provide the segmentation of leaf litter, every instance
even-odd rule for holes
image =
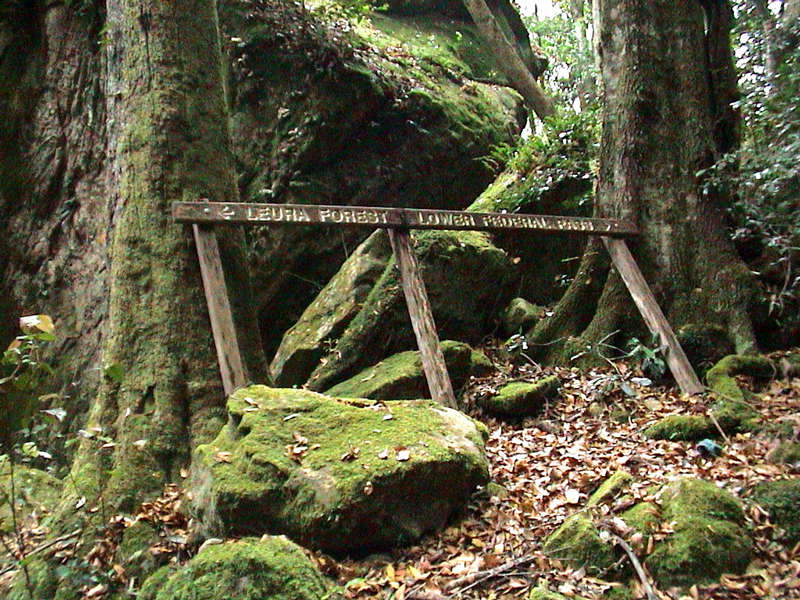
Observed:
[[[777,443],[774,437],[752,433],[736,434],[724,442],[720,456],[702,456],[693,443],[646,439],[641,431],[668,414],[705,414],[710,398],[681,396],[672,388],[658,387],[624,363],[582,373],[575,369],[546,369],[528,365],[471,382],[464,395],[472,416],[485,422],[490,431],[486,446],[494,486],[477,492],[465,510],[443,531],[427,536],[414,546],[360,559],[337,560],[321,553],[307,552],[321,570],[339,582],[347,599],[436,600],[451,598],[495,600],[526,597],[530,589],[542,584],[569,597],[597,598],[616,584],[549,558],[541,551],[544,538],[584,504],[589,495],[620,467],[636,477],[625,498],[602,507],[601,534],[621,538],[643,560],[655,540],[671,536],[671,523],[664,523],[649,539],[649,547],[616,515],[638,500],[652,499],[652,487],[682,476],[701,477],[722,487],[742,499],[756,549],[756,558],[744,575],[723,575],[717,583],[680,590],[654,590],[658,598],[676,600],[769,599],[800,598],[800,544],[792,548],[778,542],[778,531],[765,510],[747,498],[748,489],[760,481],[799,477],[800,465],[772,465],[766,459]],[[131,584],[123,566],[115,563],[115,553],[124,529],[141,520],[156,528],[160,541],[146,550],[164,562],[183,563],[197,551],[189,541],[191,525],[181,506],[187,492],[175,485],[167,485],[159,498],[143,504],[133,517],[114,515],[88,544],[75,533],[48,541],[49,529],[40,526],[37,512],[27,521],[20,537],[26,554],[33,552],[65,564],[79,556],[105,577],[107,584],[84,587],[83,598],[106,598],[112,589],[126,588]],[[534,380],[545,374],[556,374],[562,382],[562,398],[549,404],[539,416],[510,424],[479,413],[476,398],[494,392],[508,380]],[[766,423],[782,423],[800,439],[800,378],[772,381],[755,395],[751,405]],[[301,458],[309,443],[297,433],[286,451]],[[645,586],[634,580],[631,586],[635,598],[647,598]],[[0,589],[15,573],[0,564]],[[360,449],[352,447],[341,460],[356,459]],[[406,448],[394,448],[396,460],[406,460]],[[390,458],[389,449],[379,452],[380,458]],[[371,495],[371,484],[365,484],[364,495]]]

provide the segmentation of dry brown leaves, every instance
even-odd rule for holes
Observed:
[[[505,487],[505,497],[478,495],[459,523],[409,549],[358,561],[315,557],[322,569],[346,586],[346,597],[435,600],[443,598],[520,598],[540,582],[568,596],[597,597],[614,584],[588,575],[584,569],[574,570],[544,556],[540,544],[565,518],[580,508],[594,489],[620,467],[636,475],[632,497],[647,500],[652,487],[685,475],[709,479],[746,501],[746,491],[758,481],[798,476],[789,466],[768,464],[764,458],[776,442],[765,435],[739,434],[724,444],[724,455],[714,459],[703,459],[691,443],[649,440],[640,433],[650,424],[669,414],[705,414],[711,399],[699,397],[690,398],[632,377],[632,369],[622,363],[612,368],[581,373],[568,369],[551,370],[562,379],[562,398],[550,406],[538,417],[513,426],[476,413],[491,429],[487,447],[493,480]],[[749,524],[755,533],[757,557],[746,576],[724,576],[717,584],[691,588],[686,599],[800,598],[800,548],[788,549],[773,540],[774,528],[761,508],[746,502]],[[774,381],[760,391],[752,406],[769,422],[790,422],[800,431],[800,380]],[[491,393],[509,378],[500,374],[474,383],[468,396]],[[481,575],[524,556],[532,560],[527,566],[482,579]],[[631,505],[631,500],[600,508],[611,530],[619,520],[613,515]],[[514,379],[534,379],[542,375],[533,367],[514,373]],[[680,590],[657,590],[660,598],[682,598]],[[669,537],[670,529],[667,523],[656,537]],[[471,583],[453,588],[460,580]]]

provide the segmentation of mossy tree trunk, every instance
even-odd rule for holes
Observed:
[[[72,470],[80,492],[95,491],[121,509],[131,509],[143,498],[158,492],[187,462],[193,447],[214,437],[224,422],[224,398],[191,232],[168,217],[172,201],[206,198],[217,201],[238,199],[229,135],[215,1],[107,0],[107,106],[109,130],[107,193],[111,203],[110,294],[103,360],[107,372],[90,413],[87,431],[99,426],[116,444],[107,456],[100,455],[93,440],[85,441]],[[221,235],[223,257],[240,322],[249,324],[241,328],[251,371],[264,372],[255,317],[246,314],[247,276],[235,230]]]
[[[748,311],[755,291],[755,279],[735,253],[726,233],[725,209],[729,198],[704,193],[697,173],[738,143],[738,116],[729,104],[738,97],[729,42],[731,11],[728,1],[599,0],[594,9],[604,97],[604,118],[595,212],[599,216],[628,218],[637,222],[642,236],[631,247],[660,303],[675,328],[688,323],[722,325],[740,353],[754,350],[755,341]],[[529,336],[550,358],[564,360],[603,349],[599,343],[618,330],[629,335],[644,329],[618,274],[610,269],[602,245],[596,240],[589,244],[578,273],[549,320],[541,322]]]

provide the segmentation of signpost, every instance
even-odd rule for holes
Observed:
[[[639,233],[633,224],[624,220],[502,213],[478,213],[458,211],[401,208],[204,202],[173,202],[173,216],[177,222],[193,223],[203,280],[225,391],[229,394],[244,383],[244,374],[218,252],[214,233],[201,226],[217,224],[357,226],[388,229],[393,252],[399,268],[406,301],[432,398],[445,406],[456,407],[456,402],[441,350],[428,298],[411,243],[409,229],[468,230],[516,230],[546,233],[566,232],[576,234],[601,236],[615,266],[629,290],[645,322],[666,349],[666,361],[682,391],[688,394],[698,393],[704,390],[624,241]]]

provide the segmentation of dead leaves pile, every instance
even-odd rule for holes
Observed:
[[[537,418],[510,425],[475,413],[491,429],[487,445],[493,481],[501,485],[477,495],[461,520],[441,533],[426,538],[417,546],[360,561],[335,561],[328,557],[316,556],[319,566],[346,586],[346,598],[370,598],[434,600],[444,598],[523,598],[531,588],[543,583],[567,596],[597,597],[614,584],[547,558],[540,549],[545,537],[583,505],[599,484],[622,467],[636,476],[628,499],[600,507],[598,521],[611,534],[641,545],[641,540],[616,515],[637,500],[652,500],[653,487],[682,476],[700,477],[714,482],[744,500],[749,526],[754,533],[758,556],[745,576],[724,575],[717,584],[690,588],[686,597],[678,590],[655,590],[661,598],[721,599],[800,598],[800,548],[788,548],[776,542],[776,529],[762,509],[747,500],[747,490],[759,481],[798,476],[791,466],[769,464],[765,458],[777,442],[766,436],[741,433],[723,442],[724,455],[709,459],[701,457],[692,443],[650,440],[641,433],[648,425],[669,414],[705,414],[711,401],[702,397],[688,398],[635,375],[626,365],[617,364],[613,370],[583,373],[567,369],[552,370],[562,380],[562,396]],[[752,405],[768,423],[791,423],[800,434],[800,379],[774,381],[758,394]],[[470,397],[492,392],[509,379],[501,375],[473,383]],[[515,373],[515,379],[534,379],[542,376],[533,369]],[[673,533],[668,522],[652,537],[665,539]],[[634,590],[643,599],[645,591],[635,583]],[[636,548],[642,558],[649,549]]]

